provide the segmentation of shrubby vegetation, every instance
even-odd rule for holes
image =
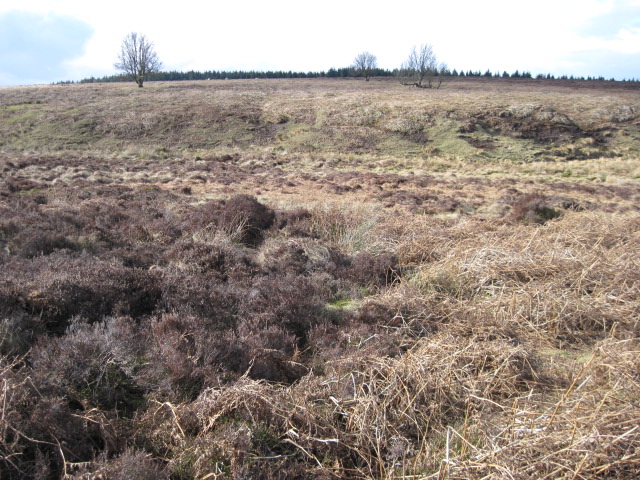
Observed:
[[[241,377],[289,384],[309,374],[313,331],[318,328],[337,328],[353,320],[354,315],[329,306],[344,298],[359,298],[363,289],[373,292],[388,285],[397,266],[393,255],[343,252],[313,234],[314,214],[306,210],[276,211],[245,194],[194,206],[175,196],[155,189],[145,193],[128,188],[107,188],[86,191],[73,202],[51,207],[39,197],[12,195],[5,199],[0,225],[4,250],[2,258],[2,342],[5,382],[16,381],[5,420],[4,467],[10,478],[39,477],[46,472],[60,476],[68,465],[92,461],[109,450],[100,428],[114,429],[115,441],[124,442],[128,426],[118,424],[149,407],[149,401],[193,401],[209,388],[229,385]],[[324,253],[318,258],[302,246],[309,239]],[[39,409],[49,412],[32,423],[26,419],[40,416]],[[11,404],[23,395],[30,401]]]
[[[638,410],[639,214],[637,95],[624,86],[546,89],[542,94],[510,78],[495,96],[476,81],[459,81],[433,95],[419,95],[390,82],[372,82],[366,92],[354,81],[257,82],[161,84],[145,93],[106,85],[7,89],[0,108],[0,451],[0,479],[405,478],[638,478]]]

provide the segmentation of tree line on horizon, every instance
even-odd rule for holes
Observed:
[[[123,40],[118,60],[113,66],[124,73],[105,76],[98,78],[92,76],[78,81],[63,81],[58,84],[125,82],[133,79],[140,88],[145,81],[169,81],[237,79],[294,78],[316,78],[321,77],[332,78],[363,77],[367,82],[372,77],[397,77],[402,84],[424,88],[439,88],[445,77],[523,78],[528,79],[534,78],[530,72],[517,70],[512,73],[502,72],[463,70],[449,69],[446,63],[438,61],[432,46],[428,43],[413,47],[406,61],[398,68],[392,70],[378,67],[377,56],[365,51],[357,55],[351,67],[331,68],[327,71],[318,71],[300,72],[277,70],[262,71],[252,70],[219,71],[209,70],[203,72],[191,70],[186,72],[178,71],[163,71],[163,65],[155,51],[153,43],[143,34],[132,32]],[[605,77],[577,77],[564,75],[557,77],[549,73],[536,75],[535,79],[599,80],[604,81]]]
[[[346,78],[359,76],[353,67],[342,67],[340,68],[331,68],[326,71],[308,71],[310,72],[275,70],[262,71],[252,70],[239,70],[229,71],[225,70],[189,71],[163,71],[149,74],[147,81],[168,81],[246,79],[276,79],[299,78]],[[566,75],[556,76],[550,73],[533,75],[529,71],[500,72],[464,70],[454,69],[443,72],[445,77],[466,77],[539,79],[615,81],[614,77],[607,80],[603,75],[598,77]],[[124,74],[115,74],[99,77],[92,76],[76,81],[68,81],[56,82],[61,84],[84,83],[100,83],[123,82],[131,81],[131,76]],[[371,73],[371,77],[395,77],[398,73],[398,69],[375,68]],[[636,82],[638,79],[624,79],[620,81]]]

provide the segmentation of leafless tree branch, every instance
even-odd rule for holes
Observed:
[[[161,70],[162,64],[155,51],[153,43],[144,35],[132,32],[124,38],[118,60],[114,65],[116,69],[124,71],[128,75],[132,76],[139,87],[143,87],[143,83],[149,73],[157,72]]]
[[[358,54],[354,60],[353,67],[354,70],[357,75],[365,77],[365,81],[369,81],[371,75],[376,67],[377,69],[377,60],[376,56],[370,53],[365,51],[365,52]]]
[[[398,74],[402,83],[406,85],[413,85],[423,88],[440,88],[443,76],[447,69],[446,64],[437,61],[437,58],[430,44],[424,44],[419,47],[414,46],[407,59],[400,69]]]

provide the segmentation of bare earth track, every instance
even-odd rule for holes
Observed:
[[[392,80],[312,79],[150,83],[142,90],[123,83],[0,88],[0,478],[207,479],[211,478],[542,479],[634,479],[640,477],[640,295],[640,86],[632,82],[455,79],[434,90],[405,88]]]

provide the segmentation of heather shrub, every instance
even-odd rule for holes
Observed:
[[[41,229],[37,228],[25,228],[12,238],[8,245],[9,250],[14,254],[27,258],[32,258],[41,255],[48,255],[57,250],[77,250],[77,245],[61,234]]]
[[[380,324],[393,324],[393,319],[398,316],[402,316],[402,312],[397,310],[391,305],[377,301],[366,301],[353,315],[352,317],[355,322],[371,325]]]
[[[326,286],[324,277],[318,275],[310,277],[306,276],[285,275],[278,277],[270,277],[258,278],[253,284],[249,294],[243,299],[242,308],[243,317],[253,318],[256,323],[265,327],[274,325],[282,327],[286,331],[298,338],[298,343],[304,346],[310,328],[321,321],[326,317],[325,304],[331,297],[331,292]]]
[[[241,230],[240,237],[240,242],[250,246],[255,246],[260,243],[263,238],[263,232],[271,227],[275,220],[275,212],[268,207],[258,202],[256,198],[248,195],[236,195],[227,201],[224,205],[221,211],[220,222],[220,226],[228,231]]]
[[[127,245],[143,244],[166,245],[176,240],[182,233],[179,223],[179,219],[165,213],[161,206],[153,204],[148,205],[135,198],[129,202],[112,199],[105,199],[100,202],[93,200],[84,202],[78,209],[77,213],[78,217],[84,219],[86,225],[83,230],[84,235],[89,235],[99,239],[106,250]]]
[[[338,325],[327,322],[311,328],[308,341],[308,348],[313,354],[308,361],[309,367],[317,376],[326,375],[337,358],[343,360],[345,365],[350,362],[354,371],[360,368],[364,359],[370,357],[380,358],[393,357],[400,355],[404,350],[399,338],[391,333],[388,326],[382,323],[383,318],[378,318],[376,323],[369,324],[361,323],[355,316]]]
[[[243,248],[230,242],[226,242],[219,238],[214,242],[197,242],[189,240],[177,242],[166,252],[165,257],[171,262],[172,266],[180,271],[189,272],[196,275],[202,274],[215,276],[222,281],[250,276],[256,272],[257,268],[252,259]]]
[[[73,238],[80,231],[73,217],[55,209],[43,210],[40,204],[34,202],[32,198],[17,198],[13,197],[8,200],[0,211],[0,242],[6,243],[6,250],[12,254],[27,257],[32,257],[42,254],[47,255],[57,249],[73,249],[77,248],[69,238]]]
[[[159,306],[166,312],[174,312],[182,315],[193,316],[205,319],[217,329],[229,329],[234,327],[238,318],[241,299],[246,293],[241,285],[231,282],[225,283],[217,272],[210,272],[198,275],[183,271],[177,271],[166,275],[162,287],[162,294]]]
[[[278,241],[274,239],[274,241],[267,241],[261,248],[258,257],[262,266],[266,271],[267,274],[274,275],[301,275],[310,270],[312,266],[310,260],[302,246],[293,241],[285,242]]]
[[[28,438],[26,447],[27,457],[35,457],[33,464],[33,478],[41,478],[42,473],[49,472],[53,478],[62,478],[64,471],[64,461],[84,462],[91,461],[94,457],[104,446],[104,440],[101,434],[99,425],[89,421],[70,408],[66,399],[57,397],[42,397],[37,400],[30,413],[29,419],[23,425],[23,432]]]
[[[19,227],[16,221],[15,221],[13,213],[8,210],[6,211],[0,210],[0,247],[1,245],[6,253],[5,249],[7,244],[14,235],[19,232]]]
[[[8,357],[14,357],[26,354],[37,338],[47,332],[44,327],[37,317],[29,315],[23,311],[17,310],[8,314],[4,314],[0,316],[0,355],[4,355]],[[0,292],[0,302],[2,302],[2,296]]]
[[[544,195],[537,193],[523,195],[512,205],[511,216],[515,221],[534,224],[543,224],[549,220],[556,218],[561,214],[557,211],[549,206],[547,199]]]
[[[0,356],[0,380],[4,387],[0,395],[3,405],[0,420],[0,460],[0,470],[3,479],[19,479],[25,474],[32,474],[35,469],[35,448],[25,443],[24,439],[18,432],[23,431],[28,427],[27,423],[37,398],[36,388],[28,380],[29,373],[25,365],[17,361],[10,362],[5,356]],[[31,447],[31,451],[27,453],[27,447]]]
[[[98,425],[77,414],[64,398],[54,395],[46,395],[37,387],[31,370],[19,362],[8,363],[0,356],[0,381],[3,386],[0,396],[3,411],[0,420],[0,478],[12,480],[47,478],[62,478],[64,458],[76,462],[90,461],[98,450],[105,445]]]
[[[336,271],[336,275],[349,280],[358,285],[368,287],[382,287],[390,285],[399,278],[397,260],[392,254],[384,253],[373,255],[367,252],[361,252],[345,260],[341,264],[337,265]]]
[[[238,350],[237,362],[234,366],[236,373],[245,374],[250,378],[283,383],[291,383],[308,373],[308,368],[297,361],[297,346],[298,338],[282,326],[278,325],[261,326],[261,318],[249,317],[239,323],[237,340]]]
[[[33,347],[30,358],[34,369],[34,377],[39,386],[40,391],[80,402],[86,401],[89,405],[109,410],[116,409],[125,414],[133,412],[144,400],[144,389],[136,382],[135,375],[144,351],[138,341],[142,342],[143,335],[135,330],[125,318],[91,326],[77,321],[72,324],[67,334],[61,337],[51,337],[43,338]]]
[[[337,268],[348,265],[348,257],[335,247],[331,246],[319,239],[307,238],[301,238],[289,241],[286,245],[286,250],[285,257],[292,257],[291,260],[299,259],[295,264],[300,262],[303,258],[307,259],[304,266],[304,272],[308,273],[319,272],[326,272],[334,276]],[[271,262],[281,262],[277,259],[271,259]],[[265,259],[268,265],[269,261],[265,253]],[[298,251],[298,246],[302,251]]]
[[[133,243],[142,242],[155,245],[169,245],[176,241],[182,236],[183,232],[180,219],[178,215],[174,215],[170,212],[166,212],[154,210],[150,211],[145,209],[139,212],[140,217],[123,225],[122,229],[123,235],[128,243]]]
[[[213,227],[224,232],[237,242],[250,247],[255,247],[263,240],[264,232],[272,226],[275,220],[275,211],[262,204],[254,197],[245,194],[235,196],[225,201],[211,201],[199,207],[187,221],[193,228],[203,231],[209,230]]]
[[[303,208],[299,208],[291,210],[276,210],[275,215],[274,227],[283,232],[286,236],[293,237],[306,237],[312,235],[312,224],[310,220],[312,216],[311,212]]]
[[[15,280],[11,278],[0,276],[0,318],[10,316],[17,312],[23,312],[23,303],[20,290],[17,286]],[[0,266],[4,272],[11,273],[13,265],[19,266],[23,264],[24,260],[14,263],[6,259],[8,261],[3,261],[2,254],[0,254]]]
[[[26,178],[20,177],[12,177],[14,178],[9,178],[5,181],[8,191],[12,193],[23,192],[37,191],[45,189],[47,187],[43,183],[37,182]]]
[[[151,333],[150,360],[141,374],[157,393],[171,398],[194,399],[204,388],[228,382],[244,374],[254,378],[282,382],[291,382],[307,372],[305,368],[291,361],[295,353],[296,337],[278,325],[263,326],[256,317],[244,317],[233,331],[221,329],[215,320],[173,313],[164,315],[152,323]]]
[[[102,256],[107,257],[111,260],[116,260],[121,263],[123,267],[131,269],[148,270],[157,267],[165,267],[167,262],[165,258],[166,247],[157,244],[149,243],[136,243],[113,248],[105,252]]]
[[[137,210],[133,204],[126,207],[110,199],[103,199],[100,201],[95,200],[84,202],[79,209],[79,215],[87,219],[93,219],[93,227],[99,230],[107,232],[111,230],[117,230],[119,227],[127,225],[131,219],[130,212]]]
[[[161,331],[154,325],[152,336],[153,343],[150,353],[151,361],[145,369],[144,376],[146,380],[154,385],[154,395],[160,398],[175,399],[182,401],[188,401],[193,399],[203,387],[204,379],[202,369],[197,366],[202,363],[202,358],[195,353],[197,349],[195,342],[195,332],[191,331],[183,332],[175,331],[167,331],[166,327]]]
[[[161,293],[158,275],[152,272],[129,268],[113,263],[86,256],[74,257],[61,252],[57,252],[46,257],[38,257],[27,263],[19,262],[9,262],[5,265],[7,272],[12,272],[14,288],[21,292],[26,311],[40,317],[49,330],[62,333],[72,316],[79,315],[93,322],[109,315],[129,315],[135,317],[150,314],[155,308]]]
[[[187,315],[175,314],[166,314],[151,323],[150,361],[144,368],[143,375],[146,381],[153,385],[156,393],[172,398],[179,398],[183,400],[191,400],[197,396],[203,388],[217,384],[220,373],[226,371],[236,371],[240,362],[235,336],[231,332],[221,330],[215,321]]]

